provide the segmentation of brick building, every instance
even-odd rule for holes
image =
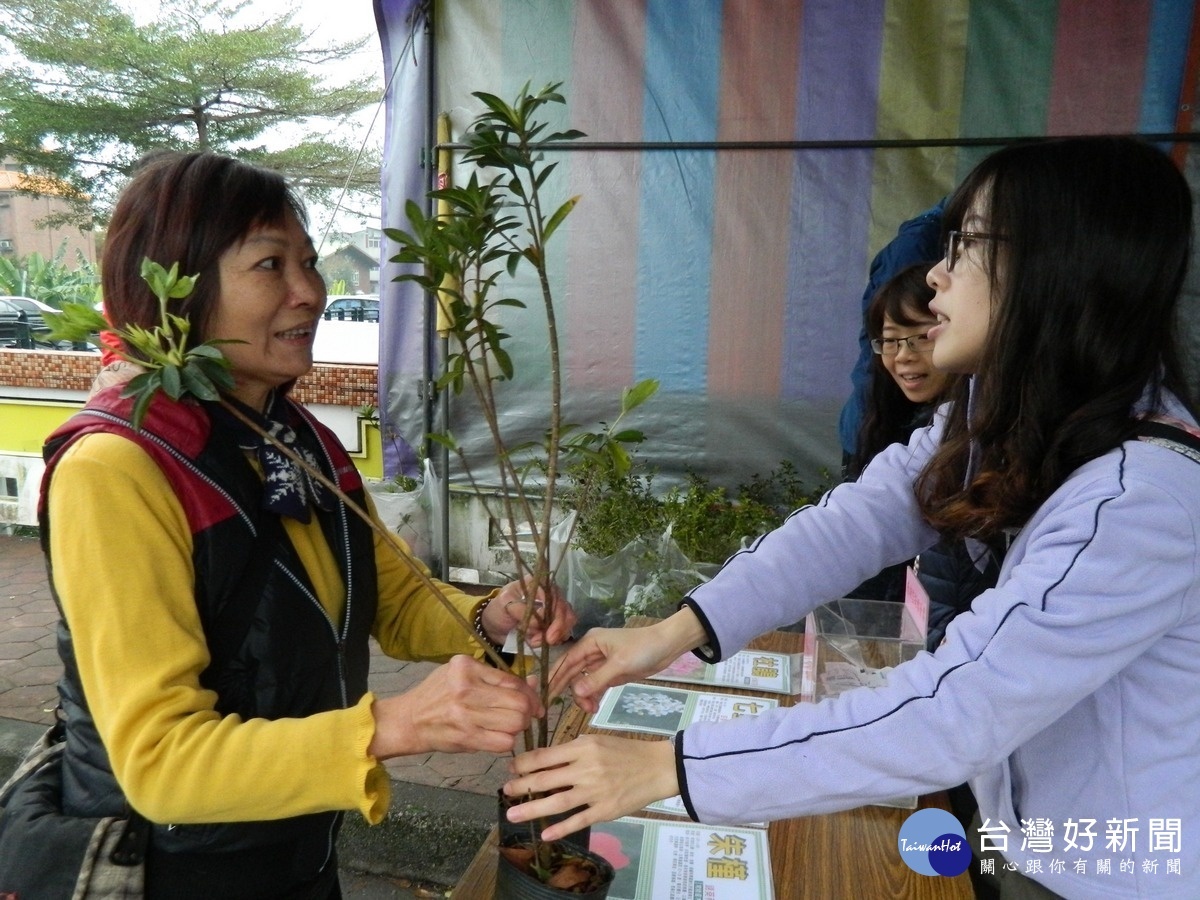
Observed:
[[[38,227],[48,215],[69,211],[70,203],[54,190],[54,182],[29,176],[18,171],[15,163],[6,160],[0,168],[0,255],[12,259],[19,259],[35,252],[48,259],[53,258],[65,244],[64,264],[74,266],[80,255],[90,263],[96,264],[96,251],[94,234],[91,229],[84,230],[76,226]]]

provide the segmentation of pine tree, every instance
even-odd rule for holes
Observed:
[[[161,0],[159,17],[141,25],[118,0],[0,0],[0,154],[35,172],[49,176],[72,191],[81,223],[93,213],[103,222],[114,195],[140,156],[155,150],[216,150],[276,169],[297,186],[310,202],[326,201],[349,182],[349,189],[378,194],[379,155],[356,161],[361,140],[344,126],[346,117],[379,100],[370,76],[331,82],[331,63],[347,59],[372,38],[330,45],[295,24],[295,11],[266,16],[246,0]],[[283,149],[267,149],[262,138],[286,123],[305,136]],[[321,135],[319,126],[335,132],[340,124],[343,134]]]

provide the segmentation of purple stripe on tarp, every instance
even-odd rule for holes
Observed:
[[[871,150],[798,151],[794,166],[788,292],[780,388],[782,398],[840,402],[850,392],[850,369],[856,355],[862,285],[866,284],[872,161]],[[885,3],[881,0],[846,3],[841,0],[811,0],[805,3],[801,45],[796,139],[868,139],[874,136]]]
[[[1138,130],[1145,133],[1174,132],[1194,13],[1194,0],[1154,0],[1151,16],[1145,77]]]
[[[422,15],[416,13],[425,4],[420,0],[374,0],[383,54],[385,86],[385,133],[383,157],[381,222],[384,228],[408,229],[403,206],[409,197],[422,204],[428,186],[428,172],[422,165],[422,152],[427,142],[427,82],[430,54]],[[381,302],[378,392],[385,475],[420,475],[416,449],[422,446],[425,432],[424,409],[419,393],[424,379],[424,352],[426,337],[425,295],[417,285],[392,281],[401,268],[388,260],[395,247],[385,236],[381,250],[380,281]]]

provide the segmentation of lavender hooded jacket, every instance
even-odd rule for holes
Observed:
[[[829,812],[971,782],[990,841],[1020,871],[1066,897],[1149,896],[1200,898],[1200,464],[1170,449],[1134,439],[1081,467],[1040,507],[1011,543],[997,584],[951,623],[942,646],[894,669],[885,686],[734,722],[695,724],[677,737],[681,790],[692,816],[709,823],[732,823]],[[766,630],[799,620],[812,608],[850,589],[882,566],[912,558],[938,537],[920,518],[911,485],[939,442],[941,416],[928,428],[877,456],[857,482],[841,485],[732,560],[687,600],[709,629],[711,659],[727,657]],[[1193,423],[1191,415],[1168,394],[1157,412]]]

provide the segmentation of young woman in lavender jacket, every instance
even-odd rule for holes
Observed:
[[[824,813],[970,781],[983,827],[993,834],[1008,828],[1004,859],[1042,889],[1069,897],[1200,895],[1200,465],[1181,450],[1196,427],[1176,349],[1176,311],[1190,252],[1193,198],[1183,176],[1162,152],[1132,138],[1083,138],[1014,145],[983,160],[946,206],[946,257],[930,271],[935,366],[971,377],[969,401],[942,408],[931,425],[875,457],[858,482],[843,484],[729,561],[712,581],[695,589],[676,614],[649,629],[593,630],[563,658],[554,682],[592,711],[606,687],[653,673],[688,649],[711,661],[727,657],[770,628],[792,622],[889,564],[914,556],[943,536],[987,543],[1005,555],[998,583],[951,623],[942,646],[894,669],[885,685],[747,719],[690,726],[669,743],[591,736],[517,757],[508,793],[568,789],[514,808],[514,820],[586,806],[545,837],[636,811],[649,801],[681,793],[692,817],[712,824]],[[1147,437],[1149,421],[1182,439],[1167,446]],[[1041,826],[1039,840],[1026,840],[1029,826]]]

